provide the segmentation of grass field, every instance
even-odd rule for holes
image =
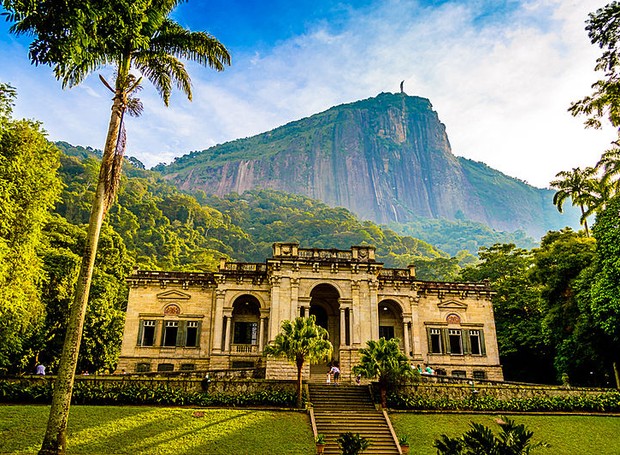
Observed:
[[[69,423],[68,442],[68,454],[207,454],[211,455],[238,454],[254,455],[259,454],[315,454],[315,449],[308,416],[300,412],[261,411],[240,409],[204,409],[116,406],[72,406]],[[35,454],[41,446],[49,411],[49,406],[5,406],[0,406],[0,453],[21,454]]]
[[[312,455],[315,451],[308,417],[305,413],[236,409],[204,409],[126,406],[72,406],[69,423],[68,454],[195,454],[222,455],[226,454],[277,455],[283,454]],[[542,455],[620,455],[620,417],[604,416],[542,416],[520,415],[511,417],[519,423],[525,423],[535,434],[534,439],[548,442],[552,447],[533,452]],[[432,442],[443,433],[457,437],[468,429],[471,421],[479,422],[497,430],[496,416],[475,414],[432,414],[392,413],[391,420],[398,435],[409,435],[412,455],[436,455]],[[50,407],[32,405],[24,406],[0,405],[0,454],[36,454],[41,444]]]
[[[551,447],[537,449],[533,454],[548,455],[616,455],[620,454],[620,417],[606,416],[557,416],[527,415],[509,416],[518,423],[524,423],[534,434],[534,441],[543,441],[549,443]],[[490,427],[496,434],[499,428],[495,421],[498,416],[466,414],[428,414],[394,413],[390,415],[395,430],[398,435],[408,434],[411,446],[411,453],[417,455],[436,455],[436,451],[433,447],[433,441],[443,434],[453,437],[459,436],[468,429],[471,421],[478,422]]]

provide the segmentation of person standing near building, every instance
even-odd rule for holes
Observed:
[[[334,385],[338,385],[339,383],[339,381],[340,371],[338,362],[334,362],[330,371],[330,374],[332,374],[334,379]]]

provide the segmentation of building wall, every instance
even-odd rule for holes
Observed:
[[[374,260],[374,247],[352,247],[350,251],[336,250],[302,249],[296,244],[274,244],[274,255],[263,264],[221,263],[217,273],[136,272],[129,278],[130,290],[125,331],[118,369],[133,372],[150,364],[151,371],[173,367],[174,372],[191,365],[197,370],[258,366],[266,367],[267,377],[288,379],[292,370],[280,360],[262,358],[262,348],[278,334],[282,321],[312,314],[327,328],[335,348],[334,359],[340,361],[344,380],[349,379],[351,368],[359,360],[359,351],[370,339],[378,339],[380,334],[399,338],[401,347],[414,364],[427,364],[448,374],[484,375],[488,379],[502,379],[491,299],[492,292],[485,283],[442,283],[417,281],[413,269],[385,269]],[[199,324],[198,346],[186,347],[179,332]],[[164,346],[166,324],[178,323],[176,346]],[[155,325],[153,346],[143,346],[145,322]],[[325,373],[324,365],[305,369],[304,375]],[[442,345],[434,354],[432,337]]]

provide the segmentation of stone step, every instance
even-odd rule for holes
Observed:
[[[361,435],[370,441],[370,445],[364,455],[391,455],[399,453],[389,428],[382,413],[376,410],[368,387],[353,385],[328,385],[324,384],[309,384],[310,401],[313,406],[316,426],[319,433],[325,435],[327,442],[324,453],[328,455],[341,453],[337,440],[340,434],[348,432]]]

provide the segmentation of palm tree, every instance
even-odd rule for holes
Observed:
[[[361,375],[366,378],[378,378],[382,406],[387,408],[387,389],[399,380],[414,377],[415,374],[406,355],[400,350],[399,343],[399,339],[395,338],[388,340],[381,338],[378,340],[371,340],[367,341],[367,347],[360,350],[361,355],[359,364],[353,367],[353,372]]]
[[[331,343],[328,339],[329,336],[327,330],[317,325],[315,316],[311,315],[309,318],[299,317],[292,321],[284,320],[281,325],[281,331],[276,337],[274,341],[265,347],[264,354],[268,356],[279,357],[284,357],[296,365],[297,369],[297,407],[301,407],[302,403],[302,370],[305,362],[316,363],[323,360],[327,360],[333,351],[333,347]]]
[[[213,37],[203,32],[189,32],[168,16],[183,0],[110,0],[106,2],[93,2],[85,0],[48,0],[44,2],[33,2],[18,0],[4,0],[3,5],[8,11],[7,19],[15,23],[11,28],[12,33],[33,35],[34,39],[30,46],[30,57],[33,63],[53,66],[55,75],[62,83],[63,88],[78,85],[93,71],[102,66],[111,64],[116,66],[114,88],[101,77],[103,83],[114,93],[112,108],[99,176],[90,216],[87,237],[55,386],[47,429],[40,454],[66,453],[66,428],[83,326],[100,231],[105,214],[114,200],[120,177],[124,148],[123,114],[132,108],[131,94],[139,88],[141,78],[132,74],[131,70],[136,70],[153,84],[167,106],[174,85],[192,100],[191,80],[181,59],[191,60],[219,71],[230,63],[230,55],[222,44]]]
[[[461,455],[470,454],[493,455],[497,454],[508,455],[526,455],[538,448],[550,446],[544,442],[532,442],[533,432],[529,430],[522,424],[516,424],[513,420],[500,416],[497,421],[501,432],[496,436],[490,428],[478,423],[471,423],[471,428],[460,437],[454,439],[443,433],[440,438],[435,440],[434,445],[439,455]]]
[[[570,198],[573,206],[579,206],[582,214],[580,222],[584,227],[587,236],[589,237],[589,231],[587,221],[587,217],[591,214],[597,203],[595,196],[595,191],[600,188],[596,175],[596,169],[588,167],[582,170],[578,167],[571,170],[573,171],[563,171],[556,174],[556,179],[549,184],[558,190],[553,197],[553,204],[557,206],[559,212],[562,213],[563,204],[566,199]]]

